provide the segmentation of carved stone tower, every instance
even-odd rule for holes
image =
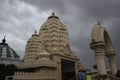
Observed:
[[[69,41],[68,32],[65,25],[60,21],[59,17],[57,17],[53,12],[52,15],[48,17],[47,21],[42,25],[40,30],[38,35],[36,31],[28,41],[26,45],[25,56],[23,62],[19,67],[21,69],[33,70],[33,72],[38,73],[42,75],[44,76],[40,76],[36,79],[42,78],[45,80],[64,80],[74,78],[72,77],[77,78],[77,76],[76,76],[79,69],[82,69],[81,64],[78,57],[77,56],[70,48]],[[50,75],[53,74],[55,75]],[[35,79],[37,78],[33,78]]]
[[[57,17],[53,12],[52,15],[48,17],[47,21],[42,25],[40,30],[39,34],[41,41],[46,48],[48,52],[54,52],[52,53],[57,52],[62,52],[62,54],[65,53],[69,53],[70,51],[69,43],[68,32],[65,25],[60,21],[59,17]]]

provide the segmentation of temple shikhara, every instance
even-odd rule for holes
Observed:
[[[23,79],[27,80],[31,79],[47,80],[66,80],[72,78],[77,78],[77,74],[78,70],[83,69],[83,68],[79,59],[75,53],[71,50],[69,43],[69,39],[68,32],[65,25],[60,21],[59,17],[56,16],[54,12],[53,12],[51,16],[49,16],[47,20],[41,27],[39,31],[39,33],[37,33],[37,31],[31,36],[27,42],[25,51],[25,55],[23,61],[18,67],[20,70],[24,70],[20,72],[16,72],[14,76],[14,79]]]

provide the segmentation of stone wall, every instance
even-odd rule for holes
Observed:
[[[49,74],[46,72],[43,73],[39,72],[32,72],[34,73],[30,72],[15,72],[14,77],[13,75],[13,80],[56,80],[56,75],[54,74]]]

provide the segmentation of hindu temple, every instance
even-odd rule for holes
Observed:
[[[69,38],[68,34],[67,27],[61,22],[59,17],[55,15],[54,11],[47,19],[45,23],[43,24],[42,25],[39,31],[39,34],[36,30],[35,32],[29,39],[26,44],[25,55],[23,61],[18,67],[20,69],[25,71],[23,72],[16,72],[14,76],[15,79],[19,79],[20,77],[23,79],[30,79],[49,80],[68,80],[71,78],[77,78],[77,74],[78,70],[83,69],[83,68],[81,65],[80,59],[79,59],[75,53],[71,50],[69,42]]]

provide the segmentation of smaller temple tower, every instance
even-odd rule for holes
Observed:
[[[34,62],[35,60],[36,62],[36,58],[41,51],[41,42],[39,40],[39,34],[38,36],[37,31],[35,31],[35,32],[28,41],[26,45],[25,54],[23,61],[23,64],[22,62],[20,66],[17,67],[22,68],[31,68]]]

